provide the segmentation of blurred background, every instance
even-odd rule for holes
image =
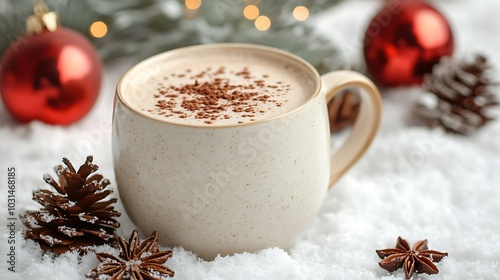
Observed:
[[[312,1],[294,0],[288,1],[270,0],[121,0],[46,0],[49,9],[57,12],[62,25],[76,30],[90,39],[99,51],[102,58],[106,61],[126,56],[139,60],[167,50],[188,45],[221,42],[242,42],[262,44],[288,50],[306,58],[321,69],[333,69],[338,63],[335,48],[331,42],[315,33],[310,25],[305,23],[315,15],[337,4],[343,0],[318,0]],[[0,37],[0,54],[13,42],[25,33],[26,18],[33,13],[33,4],[39,2],[35,0],[0,0],[0,33],[5,35]]]
[[[98,56],[93,58],[91,65],[98,65],[101,61],[105,71],[117,63],[126,63],[121,69],[107,72],[121,74],[126,68],[152,55],[172,49],[190,45],[225,42],[239,42],[266,45],[289,51],[309,61],[321,74],[332,70],[349,69],[368,74],[385,92],[395,87],[418,85],[425,92],[431,91],[435,100],[416,105],[421,123],[444,127],[448,131],[467,135],[490,120],[481,110],[496,104],[489,90],[485,98],[488,102],[479,105],[469,99],[485,94],[473,93],[460,94],[459,85],[447,83],[444,87],[451,88],[452,93],[448,96],[435,86],[448,78],[454,80],[455,70],[467,68],[471,71],[473,63],[481,63],[479,57],[471,57],[489,50],[491,45],[478,44],[479,40],[464,35],[475,33],[484,40],[490,36],[485,29],[467,30],[467,25],[453,20],[465,16],[479,26],[491,16],[482,17],[478,12],[468,15],[462,14],[466,0],[364,0],[289,0],[25,0],[0,0],[0,53],[3,58],[0,68],[0,90],[5,106],[15,119],[26,122],[36,119],[46,123],[67,125],[79,120],[91,109],[98,96],[102,75],[100,67],[94,66],[94,76],[79,80],[80,85],[63,85],[60,75],[74,70],[57,69],[50,65],[60,64],[62,47],[49,53],[46,49],[50,44],[63,46],[70,43],[88,53],[97,52]],[[350,126],[357,116],[360,101],[354,91],[337,97],[330,105],[331,128],[334,132]],[[61,26],[72,31],[72,35],[58,33],[49,39],[44,20],[56,13]],[[429,78],[422,84],[425,75],[429,76],[434,66],[444,58],[453,58],[453,71]],[[41,117],[32,112],[44,107],[43,98],[56,95],[60,97],[47,102],[53,113],[51,117]],[[26,88],[27,81],[37,85],[47,80],[53,92],[48,94],[47,87]],[[63,120],[70,108],[79,102],[81,112]],[[496,10],[485,8],[489,5],[478,3],[471,6],[482,14]],[[463,61],[462,57],[453,57],[455,50],[465,47],[469,57]],[[90,50],[80,38],[70,39],[75,32],[90,41],[93,46]],[[480,74],[491,68],[486,56],[480,55],[483,59]],[[40,103],[28,109],[25,104],[32,102],[35,95]],[[79,61],[73,56],[66,64],[75,66]],[[475,86],[495,84],[487,79]],[[27,59],[20,67],[21,58]]]

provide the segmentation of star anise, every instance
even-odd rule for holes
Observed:
[[[390,272],[398,270],[399,268],[403,267],[406,279],[410,279],[414,272],[432,274],[437,274],[439,271],[434,262],[439,262],[444,257],[449,254],[432,250],[428,250],[427,240],[423,240],[416,242],[411,250],[406,240],[398,237],[396,248],[392,249],[376,250],[376,252],[383,260],[379,262],[380,267]]]
[[[123,279],[142,280],[159,280],[165,277],[174,277],[174,271],[170,268],[163,265],[172,255],[172,250],[160,251],[158,243],[158,236],[156,231],[141,243],[139,238],[138,231],[134,230],[131,235],[128,244],[123,237],[118,237],[119,245],[121,251],[118,257],[108,253],[96,253],[97,257],[101,263],[86,276],[93,279],[101,279],[100,275],[106,275],[111,276],[108,280],[119,280]]]

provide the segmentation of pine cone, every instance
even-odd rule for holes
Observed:
[[[111,244],[116,241],[115,228],[119,228],[119,224],[114,218],[120,216],[120,212],[114,210],[112,204],[116,202],[117,198],[101,201],[113,192],[105,188],[110,184],[109,180],[105,179],[99,174],[88,176],[98,170],[98,166],[92,163],[94,157],[88,156],[85,163],[76,171],[68,159],[63,157],[63,162],[66,166],[59,165],[54,169],[59,178],[59,184],[48,174],[44,175],[44,181],[53,187],[57,192],[39,189],[33,193],[33,199],[43,206],[39,211],[28,211],[20,217],[28,229],[25,236],[39,243],[42,249],[60,254],[70,250],[79,249],[81,253],[85,252],[88,246],[101,245],[106,243]]]
[[[470,134],[493,119],[487,115],[487,109],[498,104],[498,102],[492,88],[496,83],[492,81],[489,74],[491,67],[489,66],[485,57],[481,55],[476,55],[473,62],[455,62],[450,59],[444,59],[434,68],[432,73],[426,76],[423,83],[423,88],[428,92],[417,105],[416,110],[419,115],[426,119],[429,125],[434,126],[441,126],[448,132],[452,132],[462,134]]]
[[[357,117],[360,107],[360,100],[359,93],[353,90],[347,90],[343,92],[336,95],[328,104],[328,110],[330,126],[331,133],[338,132],[354,123]]]

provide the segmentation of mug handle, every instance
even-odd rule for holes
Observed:
[[[374,138],[379,126],[381,115],[381,99],[379,91],[375,85],[365,76],[356,72],[345,70],[326,73],[321,77],[323,89],[325,92],[327,104],[331,101],[333,97],[344,89],[350,87],[354,87],[361,88],[360,95],[361,101],[359,113],[351,133],[337,152],[331,156],[330,177],[329,188],[362,156],[369,146]]]

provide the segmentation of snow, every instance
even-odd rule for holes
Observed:
[[[54,180],[50,174],[44,174],[43,177],[44,181],[45,181],[49,184],[53,182],[54,182]]]
[[[44,235],[40,234],[40,238],[48,243],[48,244],[52,246],[61,242],[62,242],[62,240],[55,238],[49,235]]]
[[[77,231],[75,228],[71,228],[66,226],[58,226],[58,231],[66,235],[67,236],[76,236],[78,232]]]
[[[50,223],[53,219],[57,218],[55,216],[48,212],[44,212],[42,213],[41,214],[41,220],[47,223]]]
[[[78,214],[80,221],[87,222],[93,224],[98,220],[98,217],[94,216],[90,216],[82,212]],[[87,218],[90,217],[91,217],[91,219]]]
[[[36,227],[38,224],[38,222],[34,217],[30,216],[26,216],[25,219],[26,222],[30,224],[31,227]]]
[[[448,135],[419,126],[412,116],[411,107],[421,94],[421,89],[417,87],[392,89],[383,89],[384,114],[378,135],[367,153],[336,185],[329,193],[317,217],[309,228],[289,251],[271,247],[256,253],[246,253],[228,257],[219,257],[212,261],[201,261],[192,253],[181,248],[164,248],[173,250],[173,257],[165,263],[176,272],[175,279],[338,279],[390,280],[405,279],[402,270],[391,274],[380,268],[375,250],[394,246],[399,235],[412,244],[427,237],[431,249],[450,253],[437,265],[440,271],[438,275],[417,275],[414,279],[438,280],[473,279],[500,279],[500,155],[500,121],[493,122],[469,137]],[[62,157],[68,157],[76,167],[83,163],[87,155],[92,154],[103,175],[114,183],[110,146],[112,105],[114,88],[119,78],[134,61],[122,61],[113,65],[108,65],[100,98],[94,110],[83,121],[68,127],[50,126],[37,122],[22,126],[11,119],[4,108],[0,106],[0,221],[5,225],[7,217],[6,167],[15,166],[17,176],[16,203],[17,214],[40,208],[32,199],[32,190],[47,186],[42,176],[61,162]],[[76,253],[66,253],[55,258],[43,254],[35,242],[22,240],[21,221],[17,220],[16,273],[9,272],[7,258],[10,230],[5,226],[0,227],[0,275],[6,280],[80,280],[99,263],[92,252],[80,258]],[[456,40],[457,54],[464,55],[480,51],[486,55],[500,73],[500,40],[499,1],[492,0],[474,1],[433,1],[452,23]],[[313,21],[321,32],[329,36],[352,59],[359,55],[359,41],[370,18],[382,1],[364,0],[347,0]],[[117,233],[127,239],[134,228],[118,202],[117,209],[124,214],[118,219],[122,226]],[[103,246],[96,249],[116,254],[118,250]],[[335,135],[332,143],[337,146],[343,136]]]

